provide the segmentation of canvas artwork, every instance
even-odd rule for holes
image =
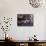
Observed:
[[[33,14],[17,14],[17,26],[33,26]]]

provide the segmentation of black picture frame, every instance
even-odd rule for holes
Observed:
[[[33,26],[34,21],[33,20],[34,17],[33,14],[17,14],[17,26]]]

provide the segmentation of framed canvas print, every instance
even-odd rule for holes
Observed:
[[[33,26],[33,17],[34,19],[33,15],[34,14],[17,14],[17,26]]]

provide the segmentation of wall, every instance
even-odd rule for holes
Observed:
[[[30,38],[28,37],[32,37],[35,33],[36,34],[38,39],[40,40],[44,40],[45,38],[45,33],[46,35],[45,31],[45,27],[44,29],[45,25],[45,18],[46,12],[45,14],[46,10],[45,6],[39,8],[35,8],[31,7],[28,0],[0,0],[0,20],[2,16],[3,18],[4,16],[8,17],[12,17],[13,19],[12,25],[10,31],[7,32],[11,34],[9,35],[11,35],[15,38],[14,39],[16,38],[18,40],[26,40]],[[25,14],[23,13],[28,14],[34,14],[34,26],[32,27],[18,27],[17,24],[17,14]],[[2,35],[2,33],[5,34],[1,31],[0,30],[0,35]],[[4,39],[4,37],[0,36],[0,39]]]

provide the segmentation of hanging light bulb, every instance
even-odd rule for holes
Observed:
[[[32,7],[37,8],[41,6],[43,4],[43,0],[29,0],[30,5],[32,5]]]

